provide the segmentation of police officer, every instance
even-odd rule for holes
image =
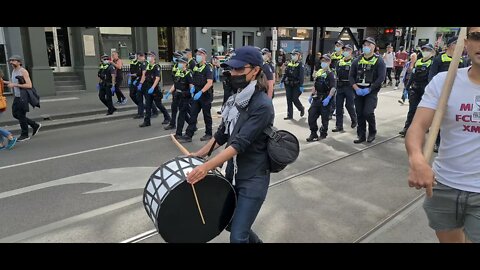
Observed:
[[[226,66],[222,67],[222,74],[224,78],[222,82],[223,88],[223,97],[222,108],[228,99],[230,96],[234,94],[233,88],[231,85],[231,81],[230,79],[231,75],[230,68],[229,66]],[[225,62],[229,60],[234,53],[234,48],[229,48],[226,53],[225,58]],[[221,115],[221,110],[216,112],[218,113],[217,114]]]
[[[192,54],[192,50],[190,48],[186,48],[183,52],[182,50],[182,54],[187,57],[188,61],[188,68],[189,68],[192,73],[193,71],[193,70],[197,64],[196,60],[193,58]]]
[[[412,74],[410,79],[407,83],[406,88],[409,92],[409,109],[403,130],[398,133],[404,137],[412,121],[416,111],[417,107],[420,102],[423,95],[426,87],[429,81],[428,79],[430,68],[431,68],[435,51],[432,44],[426,44],[421,47],[422,58],[417,60],[414,64]]]
[[[301,54],[299,50],[293,49],[291,53],[291,61],[287,65],[284,76],[281,81],[280,88],[282,88],[284,84],[286,89],[287,107],[287,117],[283,118],[286,120],[293,119],[293,109],[292,102],[300,112],[300,117],[304,117],[305,109],[298,97],[303,93],[304,89],[303,85],[304,79],[304,68],[300,58],[301,58]]]
[[[353,61],[349,75],[349,81],[355,91],[355,105],[358,123],[357,132],[358,137],[353,143],[360,143],[365,141],[370,142],[374,141],[377,131],[374,111],[377,105],[378,100],[377,95],[386,76],[386,67],[383,59],[374,53],[376,42],[372,37],[367,37],[363,42],[363,54]],[[368,122],[369,126],[368,130],[369,132],[368,139],[366,136],[366,124]]]
[[[334,72],[330,69],[331,59],[329,55],[325,54],[321,58],[321,68],[315,75],[315,81],[311,96],[309,98],[310,108],[308,112],[308,122],[311,132],[310,136],[306,140],[310,142],[327,138],[330,108],[333,104],[332,98],[335,94],[336,88],[336,82]],[[317,120],[321,115],[322,126],[320,129],[320,139],[317,133],[318,129]]]
[[[141,77],[140,66],[141,63],[137,60],[137,56],[135,53],[131,53],[129,54],[130,66],[130,70],[129,70],[127,83],[129,88],[129,97],[130,95],[132,101],[138,106],[137,95],[137,89],[135,85],[133,84],[140,74]]]
[[[100,65],[99,70],[97,75],[99,79],[99,81],[97,86],[97,90],[99,90],[99,98],[104,105],[108,108],[107,115],[113,114],[117,109],[113,106],[112,97],[116,90],[115,86],[116,78],[116,72],[115,68],[111,63],[111,57],[104,53],[101,58],[102,62]]]
[[[434,58],[429,71],[428,78],[429,83],[432,78],[440,72],[448,71],[449,66],[454,52],[455,46],[457,42],[458,37],[456,36],[448,39],[446,44],[447,46],[447,50]],[[440,141],[440,131],[437,136],[436,142],[434,148],[434,152],[438,152]],[[458,68],[466,67],[464,59],[460,58],[460,62],[459,63]]]
[[[176,91],[172,92],[171,114],[171,119],[169,125],[168,125],[163,129],[167,130],[174,129],[176,126],[177,114],[179,108],[179,104],[181,97],[181,91],[175,92]],[[172,73],[173,81],[175,81],[176,75],[178,70],[178,58],[179,60],[183,56],[181,52],[182,51],[175,51],[173,54],[173,60],[174,64],[172,68]],[[165,94],[165,99],[168,99],[169,93],[168,95],[168,91],[166,96]],[[190,120],[187,120],[187,124],[188,122]]]
[[[334,71],[336,67],[338,62],[344,57],[343,54],[343,50],[344,44],[342,40],[337,40],[335,43],[334,51],[331,55],[331,63],[330,68]]]
[[[352,87],[349,82],[349,74],[353,59],[352,55],[353,51],[353,47],[349,44],[346,44],[342,49],[343,58],[338,61],[335,68],[337,77],[337,90],[335,103],[336,109],[336,128],[331,131],[334,132],[343,132],[343,118],[344,110],[343,112],[344,103],[345,101],[345,106],[350,116],[351,122],[351,128],[355,128],[357,125],[357,118],[354,105],[354,91]]]
[[[167,94],[167,96],[171,94],[175,96],[178,104],[179,111],[175,137],[178,139],[182,137],[184,124],[185,122],[189,123],[190,119],[191,103],[192,94],[191,96],[190,90],[193,86],[193,82],[192,73],[188,68],[188,58],[184,56],[177,59],[177,71],[174,78],[174,83]],[[174,117],[172,111],[172,118]]]
[[[147,64],[145,60],[145,54],[142,52],[138,52],[137,55],[137,62],[138,68],[137,66],[135,77],[134,75],[134,80],[132,76],[132,85],[135,91],[136,91],[135,95],[137,103],[137,115],[132,118],[136,119],[143,119],[144,117],[144,111],[145,107],[144,102],[144,96],[141,90],[138,86],[144,73],[146,72],[146,66]],[[158,111],[154,105],[152,108],[152,114],[154,115],[158,115]]]
[[[211,64],[206,63],[207,51],[202,48],[196,49],[196,62],[198,63],[193,70],[193,85],[195,86],[190,89],[192,95],[194,95],[189,125],[188,125],[185,136],[180,137],[179,141],[184,142],[191,142],[196,128],[198,115],[202,110],[206,128],[204,136],[199,140],[204,141],[209,141],[212,137],[212,124],[211,107],[213,99],[213,73]]]
[[[271,98],[273,99],[274,95],[274,84],[275,82],[273,70],[274,70],[273,64],[271,61],[271,53],[269,49],[264,47],[261,51],[263,60],[263,64],[262,69],[264,74],[265,74],[267,81],[267,87],[268,85],[267,91],[267,95]]]
[[[142,77],[138,87],[143,93],[146,101],[145,104],[146,110],[144,122],[138,126],[142,127],[146,127],[151,125],[150,119],[151,117],[153,102],[160,110],[164,116],[164,120],[161,124],[168,124],[170,121],[170,116],[165,108],[162,103],[162,98],[163,96],[159,85],[160,81],[160,69],[159,65],[155,63],[156,54],[151,51],[147,53],[147,63],[146,69]]]

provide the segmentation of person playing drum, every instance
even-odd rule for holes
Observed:
[[[209,171],[221,166],[227,160],[226,178],[234,183],[237,196],[237,205],[230,226],[230,243],[263,243],[251,229],[254,221],[266,197],[270,178],[269,163],[267,149],[267,135],[262,131],[267,127],[273,125],[274,117],[274,108],[271,100],[266,93],[266,80],[261,68],[263,61],[260,51],[253,46],[246,46],[236,50],[236,54],[228,61],[222,64],[222,67],[231,67],[231,83],[236,93],[229,98],[222,110],[222,123],[212,139],[201,149],[191,155],[201,157],[205,157],[214,144],[216,149],[227,142],[227,147],[217,155],[201,165],[194,168],[187,176],[187,182],[193,184],[203,179]]]

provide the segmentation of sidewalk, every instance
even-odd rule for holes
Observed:
[[[26,115],[34,121],[55,120],[96,115],[106,113],[107,109],[99,100],[97,91],[93,92],[74,92],[70,94],[65,94],[54,96],[41,96],[40,108],[33,109],[30,105],[30,112]],[[8,108],[3,114],[0,120],[0,126],[4,127],[7,126],[17,125],[19,121],[12,117],[11,106],[14,97],[11,95],[7,97]],[[134,111],[138,107],[130,100],[128,88],[121,88],[122,92],[128,99],[127,104],[123,105],[116,104],[116,96],[113,97],[114,105],[118,110],[114,115],[126,111]],[[214,92],[214,103],[223,100],[223,86],[221,82],[217,82],[213,84]],[[169,111],[172,99],[170,96],[167,101],[163,100],[162,102]],[[280,89],[275,85],[276,95],[284,95],[286,89]],[[307,88],[312,85],[312,82],[306,80],[305,87]],[[165,85],[162,89],[170,89],[171,85]]]

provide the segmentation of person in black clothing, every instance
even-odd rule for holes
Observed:
[[[377,95],[386,76],[386,67],[383,59],[374,53],[376,42],[372,37],[367,37],[363,42],[363,55],[357,58],[353,61],[349,75],[349,81],[355,91],[355,105],[358,123],[357,130],[357,138],[353,143],[360,143],[366,140],[370,143],[374,141],[377,131],[374,111],[377,105],[378,100]],[[369,125],[368,130],[369,131],[368,138],[366,136],[366,125],[367,121]]]
[[[169,125],[167,125],[164,129],[166,130],[175,129],[176,125],[177,117],[177,113],[179,109],[179,104],[182,97],[181,92],[182,91],[174,91],[172,95],[171,112],[171,119]],[[182,58],[183,56],[181,52],[177,51],[173,53],[173,60],[174,64],[172,68],[172,74],[173,80],[175,83],[176,76],[178,70],[178,59]],[[167,95],[165,95],[165,99],[168,99],[169,94],[167,92]],[[187,115],[186,121],[189,122],[189,118]]]
[[[281,81],[281,87],[285,85],[286,90],[287,108],[287,117],[283,118],[286,120],[293,119],[293,103],[300,112],[300,117],[303,117],[305,113],[305,109],[298,97],[303,93],[304,89],[303,85],[304,81],[304,68],[300,58],[302,53],[295,48],[291,53],[291,61],[287,65],[284,76]]]
[[[410,79],[407,83],[406,88],[409,92],[408,91],[409,99],[409,109],[403,130],[398,133],[404,137],[414,117],[415,113],[424,93],[426,87],[429,82],[428,78],[430,69],[431,68],[435,51],[432,44],[426,44],[421,47],[422,51],[422,58],[419,58],[415,63],[411,63],[415,66]]]
[[[349,82],[349,74],[350,70],[353,60],[352,56],[353,48],[349,43],[343,47],[343,58],[338,61],[335,69],[337,77],[337,90],[335,103],[336,109],[336,128],[331,131],[334,132],[344,132],[343,126],[344,104],[345,101],[345,106],[350,116],[351,122],[351,128],[355,128],[357,125],[357,118],[355,110],[354,101],[354,91],[352,87]]]
[[[130,64],[130,69],[129,71],[127,83],[129,88],[129,95],[132,101],[138,106],[137,96],[136,98],[137,91],[136,87],[133,83],[138,77],[138,76],[140,69],[140,64],[141,64],[137,59],[137,57],[135,53],[131,53],[129,54]]]
[[[113,106],[112,97],[116,90],[115,84],[116,80],[116,72],[115,68],[111,63],[111,57],[105,54],[101,58],[102,62],[100,65],[99,70],[97,75],[99,80],[97,87],[99,91],[99,98],[104,105],[108,108],[107,115],[113,114],[117,109]]]
[[[182,54],[187,57],[188,61],[188,69],[192,72],[197,64],[196,60],[193,58],[192,54],[192,50],[190,48],[186,48],[183,52],[182,50]]]
[[[192,95],[194,95],[189,125],[188,125],[185,136],[179,138],[179,141],[184,142],[191,142],[196,128],[198,115],[202,110],[206,128],[204,136],[199,140],[203,141],[207,141],[211,139],[212,135],[212,124],[211,107],[213,99],[213,74],[212,65],[206,62],[207,53],[205,49],[200,48],[196,50],[196,62],[198,63],[193,70],[193,85],[195,86],[190,89]]]
[[[287,61],[286,55],[283,49],[281,48],[280,47],[279,52],[277,55],[276,68],[276,79],[277,81],[281,79],[283,75],[285,67],[285,65]]]
[[[187,176],[187,181],[192,184],[204,179],[208,172],[220,166],[227,160],[226,178],[233,183],[236,191],[237,199],[236,208],[231,223],[227,228],[230,232],[230,243],[263,243],[251,228],[266,197],[270,180],[269,161],[267,150],[268,137],[262,130],[273,125],[274,115],[274,110],[272,102],[265,92],[266,90],[260,79],[262,75],[261,68],[263,61],[260,53],[255,47],[247,46],[236,50],[236,55],[221,66],[229,66],[232,70],[232,84],[238,91],[234,96],[230,97],[222,111],[222,123],[212,139],[198,151],[191,154],[194,156],[205,157],[213,145],[217,148],[226,143],[226,148],[208,161],[194,168]]]
[[[144,101],[144,96],[141,90],[138,86],[144,73],[146,72],[146,66],[147,64],[145,60],[145,54],[142,52],[138,52],[137,55],[137,64],[138,66],[136,75],[134,81],[132,78],[132,85],[135,91],[136,91],[135,96],[137,103],[137,115],[132,118],[137,119],[143,119],[144,117],[144,112],[145,108]],[[152,106],[152,117],[154,117],[158,114],[158,110],[156,108],[156,106]]]
[[[161,124],[168,124],[170,121],[170,116],[168,112],[162,103],[163,94],[162,94],[159,83],[160,83],[160,69],[159,65],[155,63],[155,59],[156,55],[154,52],[147,52],[147,64],[145,73],[143,74],[140,82],[138,86],[143,93],[146,100],[145,103],[146,110],[144,122],[138,126],[142,127],[146,127],[151,125],[150,121],[153,103],[160,109],[164,116],[164,120]]]
[[[308,123],[310,128],[311,134],[306,140],[309,142],[319,140],[317,132],[318,130],[317,119],[321,116],[322,127],[320,129],[320,140],[327,138],[330,108],[333,104],[332,97],[335,95],[336,87],[335,73],[330,69],[331,59],[329,55],[326,54],[321,57],[321,69],[316,73],[314,86],[312,89],[312,93],[309,98],[310,108],[308,112]]]
[[[262,68],[262,70],[266,77],[267,83],[267,95],[271,98],[273,99],[274,95],[274,83],[275,83],[273,70],[273,65],[271,62],[271,54],[269,49],[264,47],[261,51],[264,62]]]
[[[188,61],[187,57],[183,56],[177,59],[177,70],[174,79],[174,83],[167,94],[167,96],[171,94],[174,95],[178,103],[178,107],[179,111],[177,124],[175,138],[180,138],[183,133],[184,122],[188,123],[190,119],[189,115],[191,110],[191,96],[190,90],[193,86],[193,82],[192,73],[188,68]],[[172,111],[172,118],[174,117]]]
[[[448,71],[449,67],[454,51],[458,39],[457,35],[448,39],[446,43],[447,47],[446,51],[440,54],[434,58],[429,71],[428,78],[429,83],[436,74],[440,73],[438,72],[443,72]],[[438,152],[439,147],[441,139],[440,138],[440,131],[437,136],[436,142],[434,148],[434,152]],[[460,62],[459,63],[458,68],[466,67],[466,63],[465,59],[460,58]]]
[[[227,66],[223,68],[222,74],[224,78],[222,82],[224,93],[223,92],[223,97],[222,108],[226,102],[231,95],[233,95],[233,89],[231,85],[230,78],[231,74],[230,73],[230,68]],[[225,62],[229,60],[231,56],[234,52],[234,48],[229,48],[225,56]],[[221,110],[216,112],[218,113],[216,114],[221,114]]]

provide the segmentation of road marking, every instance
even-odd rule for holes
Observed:
[[[76,100],[80,98],[77,97],[69,97],[67,98],[50,99],[42,99],[41,101],[42,103],[49,102],[65,101],[70,100]]]

